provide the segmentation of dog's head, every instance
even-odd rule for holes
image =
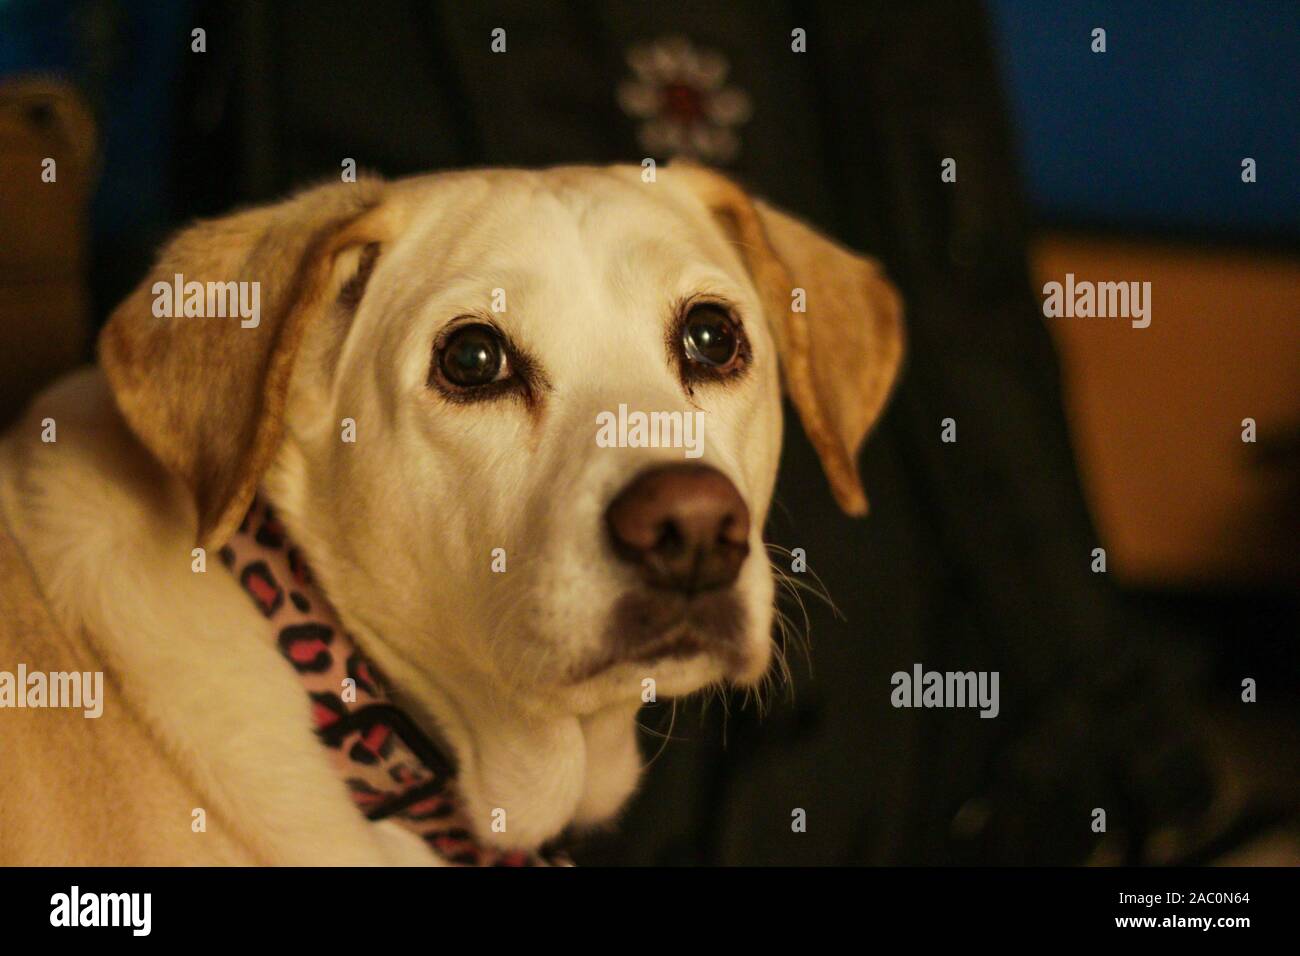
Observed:
[[[122,412],[145,446],[193,491],[200,544],[217,546],[235,529],[259,485],[266,488],[346,621],[410,666],[543,710],[582,714],[641,698],[648,677],[663,696],[687,693],[719,680],[754,683],[769,664],[773,584],[761,537],[778,466],[782,382],[822,460],[835,498],[851,514],[866,510],[854,456],[891,389],[902,351],[898,298],[875,265],[750,197],[727,179],[698,167],[674,165],[647,182],[638,167],[452,173],[389,183],[366,179],[317,188],[280,204],[192,226],[168,247],[154,271],[112,317],[101,338],[101,359]],[[159,316],[161,284],[257,282],[257,316]]]

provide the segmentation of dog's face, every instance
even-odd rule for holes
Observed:
[[[428,667],[469,666],[517,699],[535,694],[539,705],[582,710],[641,695],[643,678],[655,679],[658,693],[679,695],[721,678],[755,681],[767,666],[772,585],[760,535],[774,481],[780,436],[778,358],[753,284],[720,230],[629,171],[564,173],[497,172],[426,178],[405,186],[401,229],[381,253],[341,343],[326,322],[315,327],[301,358],[287,419],[294,473],[280,483],[305,487],[302,510],[341,561],[366,573],[328,575],[339,604]],[[622,407],[629,413],[672,413],[665,437],[694,447],[605,447],[598,421]],[[357,422],[357,443],[341,443],[339,422]]]
[[[657,695],[680,695],[721,680],[755,683],[769,665],[773,583],[761,535],[772,495],[781,441],[781,374],[847,511],[864,508],[852,460],[894,377],[901,349],[896,299],[871,266],[704,170],[686,167],[646,182],[637,168],[480,172],[327,187],[284,204],[196,228],[176,242],[157,274],[201,281],[262,281],[262,317],[255,329],[228,318],[157,318],[128,299],[101,341],[104,363],[124,412],[147,445],[195,488],[201,533],[210,544],[229,532],[260,482],[280,508],[341,613],[414,668],[489,689],[523,707],[582,714],[641,697],[650,679]],[[183,409],[159,387],[167,383],[190,393]],[[206,412],[194,381],[212,382]]]

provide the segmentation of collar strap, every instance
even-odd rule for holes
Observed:
[[[477,842],[456,788],[456,762],[390,699],[383,680],[341,625],[332,606],[316,586],[302,553],[290,543],[285,527],[268,504],[257,496],[238,530],[221,552],[221,559],[272,626],[271,632],[282,655],[297,673],[310,700],[315,730],[358,809],[371,821],[391,819],[420,836],[436,854],[451,863],[478,866],[529,866],[564,861],[522,851],[502,851]]]

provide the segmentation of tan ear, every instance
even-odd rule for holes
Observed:
[[[844,248],[798,220],[750,197],[738,186],[721,175],[696,165],[672,165],[662,176],[680,176],[719,221],[740,254],[764,302],[780,353],[784,382],[807,434],[817,452],[838,504],[848,514],[865,515],[868,506],[855,463],[860,446],[883,409],[898,372],[904,350],[901,299],[876,262]],[[796,311],[798,290],[802,290],[804,311]]]
[[[316,187],[278,204],[195,224],[168,244],[148,276],[114,312],[99,337],[99,355],[121,413],[145,446],[192,490],[197,507],[199,543],[208,548],[220,546],[239,525],[280,442],[289,381],[298,347],[311,321],[325,312],[339,292],[334,270],[342,252],[382,241],[376,212],[384,188],[379,180]],[[251,306],[254,287],[260,309],[256,323],[239,315],[185,315],[185,298],[167,305],[162,286],[175,287],[177,274],[183,283],[246,283],[246,302]],[[360,257],[366,271],[374,264],[372,255]]]

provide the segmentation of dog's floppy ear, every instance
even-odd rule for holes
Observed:
[[[166,247],[148,276],[113,313],[99,338],[99,356],[119,408],[132,430],[157,459],[191,488],[197,508],[199,544],[220,547],[239,524],[280,442],[290,377],[298,347],[310,322],[329,308],[334,298],[355,306],[382,239],[377,210],[384,186],[377,178],[317,187],[278,204],[191,225]]]
[[[850,515],[866,514],[867,503],[856,466],[857,451],[885,404],[901,363],[904,345],[900,297],[874,261],[847,250],[796,219],[750,197],[739,186],[719,174],[692,164],[675,164],[663,172],[665,180],[680,176],[718,221],[737,248],[763,300],[778,345],[785,385],[824,469],[838,504]]]

